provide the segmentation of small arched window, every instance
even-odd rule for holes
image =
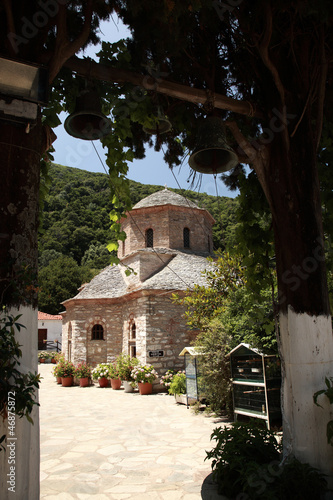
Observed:
[[[150,228],[146,230],[146,247],[153,247],[154,245],[154,241],[153,230],[154,229]]]
[[[103,326],[99,324],[95,324],[92,328],[92,334],[91,339],[94,340],[103,340],[103,335],[104,333]]]
[[[183,236],[184,248],[190,248],[190,229],[185,227],[183,231]]]
[[[134,321],[131,326],[131,332],[130,330],[131,340],[137,339],[136,338],[136,325]]]
[[[68,339],[72,339],[72,324],[70,321],[68,328]]]

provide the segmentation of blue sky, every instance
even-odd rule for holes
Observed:
[[[216,185],[212,175],[203,175],[200,187],[196,186],[192,187],[188,181],[191,171],[186,159],[182,166],[174,169],[173,174],[168,166],[164,161],[162,152],[157,153],[151,148],[146,151],[146,158],[141,160],[136,160],[129,164],[128,178],[135,181],[145,184],[153,184],[175,188],[192,189],[196,191],[205,192],[210,195],[216,195],[234,197],[237,193],[229,191],[225,186],[223,182],[217,179]],[[64,165],[94,172],[105,172],[101,163],[91,142],[74,138],[67,134],[62,124],[53,130],[57,134],[57,139],[53,145],[55,149],[54,158],[54,162]],[[107,41],[114,42],[122,38],[127,38],[130,34],[124,25],[115,17],[114,22],[110,21],[101,25],[101,38]],[[106,151],[102,147],[99,141],[93,141],[103,161],[104,160]],[[98,46],[85,51],[84,55],[93,57],[98,50]],[[61,116],[63,122],[67,115],[63,113]]]

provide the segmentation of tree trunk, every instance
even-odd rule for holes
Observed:
[[[18,306],[25,304],[37,305],[37,244],[38,208],[39,179],[40,161],[42,146],[42,128],[40,122],[27,134],[25,127],[4,122],[0,122],[0,135],[1,139],[0,158],[1,171],[0,198],[0,302],[7,305]]]
[[[291,455],[302,461],[307,462],[333,478],[333,447],[327,444],[326,435],[326,425],[332,417],[332,412],[324,397],[319,401],[326,409],[318,408],[313,401],[313,393],[325,387],[325,377],[332,376],[333,356],[333,343],[325,264],[319,183],[317,175],[315,150],[309,117],[305,115],[298,127],[297,131],[291,139],[289,151],[282,143],[282,134],[276,134],[271,145],[269,169],[265,172],[263,185],[272,213],[275,242],[279,297],[280,331],[279,345],[282,363],[283,376],[282,395],[284,456]]]
[[[37,307],[37,246],[38,202],[40,157],[43,150],[43,131],[40,121],[27,134],[25,126],[7,123],[0,121],[0,162],[1,168],[0,203],[0,304],[6,306],[7,312],[15,315],[22,314],[19,322],[26,327],[15,335],[21,346],[22,354],[20,372],[37,372],[37,344],[38,340]],[[15,441],[10,441],[16,444],[12,451],[8,448],[9,442],[5,443],[6,451],[0,451],[0,474],[1,480],[0,499],[8,499],[39,498],[39,414],[36,406],[31,415],[35,425],[30,424],[25,417],[15,419]],[[7,434],[8,420],[0,424],[0,435]],[[10,452],[15,463],[8,461]],[[10,481],[14,482],[14,489],[10,489],[12,485]]]

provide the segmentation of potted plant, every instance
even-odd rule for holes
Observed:
[[[102,387],[106,387],[110,384],[108,384],[109,374],[109,365],[106,363],[99,363],[92,371],[92,377],[94,380],[98,380],[99,386]]]
[[[65,361],[59,364],[58,375],[61,376],[62,380],[62,386],[67,387],[71,386],[73,385],[73,381],[75,370],[74,364],[69,361]]]
[[[79,379],[79,383],[80,387],[87,387],[89,384],[89,380],[91,377],[91,366],[84,362],[77,364],[74,375]]]
[[[171,369],[170,369],[166,371],[166,373],[161,377],[160,382],[160,384],[166,388],[167,390],[168,391],[174,376],[175,376],[175,371]]]
[[[176,402],[180,403],[185,404],[187,403],[186,398],[186,376],[184,372],[180,371],[175,375],[174,376],[169,388],[169,394],[174,394]]]
[[[154,381],[157,377],[157,374],[152,365],[139,365],[134,367],[131,373],[134,380],[138,384],[140,395],[152,394],[152,385]]]
[[[53,369],[53,374],[56,378],[58,384],[61,384],[62,382],[61,375],[59,373],[61,365],[60,363],[56,365]]]
[[[133,392],[136,385],[136,383],[131,373],[135,366],[139,364],[138,358],[131,358],[128,354],[121,353],[116,360],[116,366],[118,370],[119,376],[122,382],[124,388],[124,392],[128,393]]]
[[[57,353],[55,351],[51,351],[49,354],[49,358],[50,358],[52,364],[56,364],[56,357]]]
[[[58,363],[63,360],[65,360],[64,355],[62,352],[57,352],[56,354],[55,352],[54,358],[56,363]]]
[[[47,352],[45,351],[41,351],[39,352],[38,353],[38,359],[40,363],[45,363],[47,358],[49,357]]]
[[[119,390],[121,387],[121,380],[119,376],[119,372],[115,364],[114,363],[110,363],[109,366],[109,376],[111,380],[111,385],[112,389],[117,390]]]

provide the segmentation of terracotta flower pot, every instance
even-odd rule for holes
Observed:
[[[123,386],[124,388],[124,392],[126,393],[130,393],[134,392],[134,388],[129,381],[122,381]]]
[[[45,359],[44,358],[40,358],[39,361],[41,363],[45,363]]]
[[[57,375],[56,380],[57,378],[57,384],[62,384],[62,377],[58,377]]]
[[[79,379],[79,383],[80,387],[88,387],[89,385],[89,377],[84,377]]]
[[[111,385],[112,389],[117,390],[119,390],[121,387],[121,380],[119,379],[111,379]]]
[[[147,395],[152,393],[152,383],[144,382],[138,382],[139,391],[140,395]]]
[[[70,377],[62,377],[62,386],[65,387],[69,387],[73,385],[73,376],[68,376]]]
[[[103,377],[99,379],[98,378],[99,386],[103,388],[108,387],[108,379],[105,377]]]

